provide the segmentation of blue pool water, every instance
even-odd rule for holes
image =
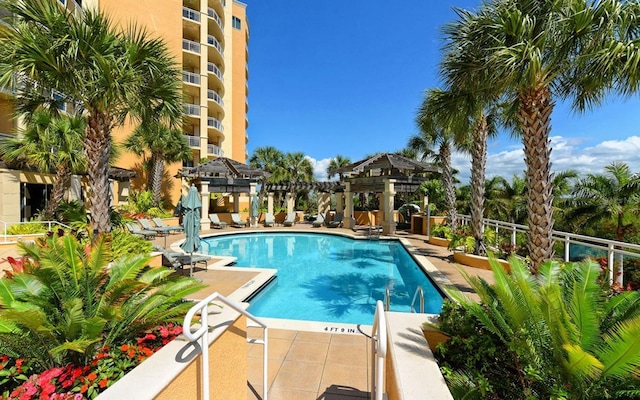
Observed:
[[[203,251],[211,254],[237,257],[237,267],[274,268],[278,270],[277,280],[250,301],[249,311],[256,316],[275,318],[370,325],[373,320],[376,300],[383,300],[386,286],[391,289],[391,310],[409,312],[412,299],[417,287],[422,286],[425,296],[425,313],[439,313],[442,305],[442,296],[399,242],[382,240],[377,241],[357,240],[328,234],[279,233],[260,234],[240,234],[207,238],[202,241]]]

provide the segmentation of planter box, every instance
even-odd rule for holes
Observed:
[[[460,252],[454,252],[453,257],[454,262],[468,266],[482,269],[491,270],[488,258],[471,254],[464,253]],[[505,268],[507,272],[510,272],[510,268],[509,263],[505,260],[498,259],[497,261]]]
[[[430,236],[428,240],[428,243],[438,246],[444,247],[448,247],[450,242],[450,240],[448,239],[431,236]]]

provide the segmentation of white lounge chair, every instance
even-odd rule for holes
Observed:
[[[315,221],[313,221],[312,226],[315,227],[320,227],[325,224],[325,214],[323,213],[319,213]]]
[[[235,227],[246,227],[248,222],[241,220],[239,213],[232,213],[231,215],[232,223],[231,225]]]
[[[265,214],[264,225],[266,227],[273,227],[275,224],[275,219],[273,214],[271,213],[267,213]]]
[[[293,226],[295,223],[296,213],[294,212],[290,212],[292,213],[288,213],[286,218],[283,222],[283,226]]]
[[[211,223],[211,227],[221,229],[226,227],[228,223],[220,221],[218,215],[214,213],[213,214],[209,214],[209,218]]]

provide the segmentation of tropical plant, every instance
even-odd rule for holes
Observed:
[[[15,88],[16,110],[25,115],[45,103],[53,113],[61,100],[86,117],[87,127],[83,142],[88,160],[89,201],[93,227],[99,233],[110,232],[108,167],[112,144],[111,131],[128,120],[145,122],[158,121],[174,126],[181,123],[183,98],[180,87],[179,70],[165,43],[131,23],[120,29],[115,27],[112,21],[95,7],[86,8],[77,16],[54,0],[10,1],[3,0],[0,5],[10,13],[9,26],[3,29],[0,39],[0,86]]]
[[[154,204],[158,207],[161,203],[162,197],[162,182],[164,174],[164,167],[165,163],[172,163],[180,161],[188,161],[192,159],[193,155],[184,135],[181,130],[172,128],[166,125],[153,122],[148,122],[138,126],[129,137],[125,140],[123,144],[126,149],[131,151],[140,156],[146,157],[147,152],[151,154],[148,163],[150,171],[148,178],[147,188],[152,192]]]
[[[143,254],[125,257],[108,264],[109,250],[105,236],[101,235],[84,249],[73,236],[67,235],[60,237],[52,236],[32,244],[19,244],[27,260],[22,271],[0,280],[0,352],[16,358],[25,358],[46,368],[72,363],[86,366],[102,348],[121,344],[136,338],[138,334],[166,322],[179,320],[191,305],[182,300],[184,296],[200,289],[202,285],[193,279],[174,275],[172,271],[163,267],[155,268],[146,267],[150,258]]]
[[[259,204],[263,204],[266,191],[266,186],[268,183],[272,184],[281,183],[284,176],[284,154],[274,147],[270,146],[260,147],[255,149],[249,160],[249,163],[252,167],[260,169],[270,174],[270,176],[263,176],[259,196]]]
[[[86,160],[82,140],[86,127],[86,122],[84,118],[79,116],[53,116],[48,112],[42,109],[38,109],[26,119],[26,128],[19,131],[17,136],[0,142],[0,154],[6,163],[16,163],[35,168],[39,171],[45,173],[55,173],[52,192],[43,211],[43,219],[52,220],[56,210],[63,198],[66,189],[69,185],[72,173],[78,173],[84,171],[86,167]]]
[[[501,344],[501,348],[511,356],[514,373],[509,379],[518,384],[522,398],[557,398],[586,399],[634,397],[640,395],[640,380],[635,373],[640,366],[640,347],[637,340],[640,330],[640,292],[627,292],[611,297],[606,280],[602,279],[600,265],[592,261],[563,265],[549,260],[540,266],[537,276],[533,276],[529,269],[515,258],[511,258],[509,275],[495,260],[490,260],[496,284],[491,285],[482,279],[465,275],[467,281],[480,298],[480,304],[459,294],[454,295],[465,310],[479,322],[479,332],[489,332],[492,340]],[[481,383],[464,379],[453,383],[466,385],[468,392],[477,391]],[[505,394],[496,393],[494,397],[505,398]],[[475,358],[475,353],[470,351],[468,357]]]
[[[339,154],[334,158],[332,158],[327,168],[327,178],[330,179],[337,174],[339,179],[337,180],[342,181],[344,177],[342,173],[337,170],[348,165],[352,162],[348,157],[346,157]]]
[[[445,26],[445,52],[449,60],[443,72],[443,77],[448,87],[472,90],[482,87],[482,92],[504,97],[514,104],[524,149],[526,167],[529,250],[533,270],[553,256],[553,203],[549,135],[555,98],[572,100],[575,108],[581,111],[599,102],[613,85],[623,93],[633,92],[637,86],[637,70],[634,66],[640,56],[640,52],[630,39],[637,36],[636,4],[613,0],[593,2],[584,0],[567,2],[548,0],[494,0],[485,3],[475,12],[457,9],[457,20]]]
[[[492,178],[486,182],[486,189],[487,217],[494,219],[516,224],[524,224],[526,217],[526,198],[527,188],[525,180],[517,175],[513,175],[511,182],[501,176],[497,176]]]

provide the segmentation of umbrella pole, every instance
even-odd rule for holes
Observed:
[[[193,259],[193,252],[191,252],[190,255],[190,277],[193,277],[193,270],[194,266]]]

